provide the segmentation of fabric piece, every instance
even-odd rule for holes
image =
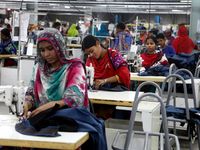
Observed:
[[[177,68],[181,69],[179,68],[184,68],[190,70],[194,76],[196,65],[196,64],[198,61],[200,54],[200,52],[192,54],[179,53],[179,55],[173,55],[167,54],[166,56],[170,64],[174,63],[177,67]]]
[[[184,26],[180,26],[179,29],[178,36],[180,37],[178,37],[174,40],[172,45],[174,48],[176,52],[176,54],[183,53],[190,54],[195,47],[195,45],[193,41],[188,37],[187,32],[187,28]]]
[[[130,90],[122,85],[117,84],[119,85],[117,85],[112,83],[107,83],[99,86],[99,90],[112,91],[117,91],[115,92],[124,91],[130,91]]]
[[[117,75],[118,75],[121,81],[123,81],[124,84],[126,88],[129,88],[130,80],[130,73],[128,69],[128,66],[126,62],[123,58],[118,51],[111,49],[109,49],[107,54],[105,56],[100,63],[95,59],[91,57],[88,57],[86,64],[86,66],[90,66],[90,63],[92,63],[92,65],[94,68],[95,72],[94,76],[94,80],[98,79],[102,79],[111,77]]]
[[[66,36],[70,37],[74,37],[79,34],[77,29],[76,28],[76,24],[72,24],[69,29],[68,31],[68,35]]]
[[[63,100],[67,106],[72,107],[83,107],[88,108],[88,99],[87,90],[86,75],[86,71],[85,66],[81,60],[77,59],[70,59],[67,55],[66,50],[66,46],[63,39],[61,33],[57,29],[49,28],[41,31],[38,37],[38,43],[43,40],[47,41],[51,43],[58,57],[62,63],[62,65],[51,71],[48,66],[49,65],[46,61],[42,56],[40,51],[37,49],[37,59],[38,63],[34,67],[31,80],[26,93],[25,100],[30,102],[37,108],[49,102]]]
[[[79,128],[78,127],[78,132],[89,132],[91,137],[93,141],[93,150],[107,150],[107,143],[105,133],[105,127],[104,122],[102,119],[98,118],[97,119],[94,115],[84,108],[76,107],[78,108],[73,108],[63,109],[58,111],[53,115],[50,117],[48,118],[51,119],[51,117],[60,116],[69,116],[75,120],[78,124]],[[84,145],[81,148],[84,150],[89,150],[83,148],[88,146]],[[85,143],[88,144],[91,150],[91,144],[89,143]]]
[[[120,52],[128,52],[130,50],[131,46],[131,41],[132,39],[128,32],[118,32],[117,38],[115,40],[114,47],[112,48]]]
[[[176,54],[174,48],[171,46],[166,45],[166,48],[162,50],[162,53],[165,54],[171,54],[175,55]]]
[[[107,33],[107,29],[105,24],[103,22],[100,27],[101,28],[96,34],[96,36],[105,36],[105,38],[103,37],[98,37],[98,38],[100,41],[101,42],[107,37],[109,36],[109,33]]]
[[[169,66],[157,65],[157,66],[150,68],[145,71],[138,74],[140,76],[168,76],[169,74],[169,68],[170,68]],[[183,72],[178,72],[178,75],[182,76],[184,79],[190,79],[190,76]]]
[[[146,67],[144,68],[146,69],[157,66],[158,65],[170,66],[169,65],[168,61],[167,59],[163,53],[157,50],[156,50],[154,54],[150,54],[147,52],[142,53],[140,56],[141,56],[143,61],[142,62],[142,67]]]
[[[82,145],[81,148],[83,150],[107,150],[107,145],[105,133],[105,128],[104,121],[101,119],[97,118],[91,113],[87,110],[88,109],[77,107],[79,108],[72,108],[62,109],[57,111],[52,115],[46,118],[47,119],[57,118],[62,117],[69,117],[74,119],[78,124],[78,132],[89,132],[90,134],[91,139]],[[47,127],[53,130],[48,130],[48,132],[45,132],[45,135],[50,136],[60,136],[56,133],[52,134],[52,132],[54,132],[53,128],[57,128],[56,127],[51,127]],[[32,127],[29,121],[30,120],[25,120],[21,126],[26,128],[27,127],[33,129],[33,125]],[[17,130],[19,126],[19,122],[17,125],[16,123],[16,131],[17,131],[23,134],[27,134],[30,135],[30,132],[26,133],[24,132],[28,130],[26,130],[23,132],[22,132],[19,130]],[[44,129],[39,130],[42,131],[46,129]]]

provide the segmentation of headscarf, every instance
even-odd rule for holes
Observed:
[[[168,37],[166,37],[168,41],[168,45],[171,46],[175,38],[174,36],[171,36],[172,32],[171,29],[167,29],[164,31],[164,35],[166,33],[170,33],[170,36]]]
[[[56,53],[58,57],[62,63],[67,63],[72,59],[67,55],[66,48],[67,50],[66,45],[64,39],[63,39],[61,34],[57,29],[53,28],[48,28],[46,29],[41,31],[38,36],[38,40],[37,42],[39,46],[39,42],[44,41],[44,40],[50,42],[55,50],[56,50]],[[47,63],[46,62],[44,58],[42,56],[40,50],[39,52],[39,48],[37,48],[37,59],[39,66],[42,71],[46,71],[43,69],[46,68]]]
[[[105,38],[102,37],[98,37],[98,38],[100,41],[100,42],[104,40],[104,39],[109,36],[109,32],[108,34],[107,31],[106,26],[103,22],[100,27],[101,29],[97,32],[96,36],[105,36]]]
[[[176,52],[176,54],[183,53],[181,52],[188,54],[190,54],[195,47],[195,45],[193,41],[188,37],[187,33],[187,29],[186,27],[182,25],[182,26],[179,27],[178,37],[174,40],[172,45],[174,48]]]
[[[88,108],[87,84],[85,81],[85,67],[83,67],[82,61],[77,59],[71,59],[67,56],[66,47],[64,40],[60,32],[56,29],[52,28],[47,29],[43,30],[39,33],[37,43],[44,41],[51,43],[58,57],[62,63],[62,65],[53,70],[50,69],[46,60],[42,57],[41,52],[37,48],[37,58],[38,64],[34,67],[32,78],[26,94],[26,101],[31,96],[34,100],[30,102],[35,104],[36,108],[47,103],[51,101],[63,100],[70,107],[84,107]],[[76,69],[78,65],[80,68],[84,68],[82,71]],[[76,82],[73,77],[76,77]]]
[[[74,37],[79,34],[77,28],[76,30],[76,26],[77,25],[73,24],[69,27],[71,28],[68,30],[68,35],[66,36],[70,37]]]

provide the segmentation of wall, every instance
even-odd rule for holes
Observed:
[[[192,40],[196,43],[196,39],[197,25],[197,20],[200,20],[200,5],[199,0],[192,0],[191,14],[190,23],[191,21],[190,29],[190,33],[189,35]]]

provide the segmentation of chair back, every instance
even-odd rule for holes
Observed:
[[[127,150],[128,150],[130,146],[130,142],[132,138],[132,132],[136,115],[138,105],[141,99],[147,96],[151,96],[157,99],[161,104],[161,108],[163,120],[164,126],[165,138],[165,142],[166,150],[170,150],[169,134],[168,129],[166,113],[166,111],[164,103],[161,97],[162,97],[161,89],[160,88],[157,84],[153,82],[148,81],[146,82],[141,83],[137,89],[135,96],[134,103],[132,109],[130,120],[129,124],[128,133],[126,137],[125,145],[124,149]],[[157,95],[153,93],[146,93],[142,95],[138,98],[139,92],[142,87],[146,85],[152,85],[156,87],[158,89],[159,95]]]

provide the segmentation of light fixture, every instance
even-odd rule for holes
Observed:
[[[182,11],[184,10],[180,10],[174,9],[176,10],[171,10],[174,11]]]
[[[69,6],[65,6],[65,8],[71,8]]]
[[[11,9],[9,8],[7,8],[7,11],[11,11]]]
[[[146,9],[148,10],[145,11],[157,11],[152,9],[150,10]]]
[[[85,9],[87,7],[82,7]]]

